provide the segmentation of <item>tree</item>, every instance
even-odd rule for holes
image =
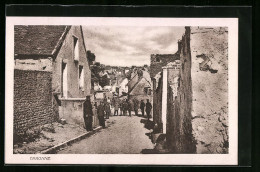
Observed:
[[[92,88],[94,87],[94,83],[97,82],[99,83],[100,77],[99,73],[105,69],[103,68],[102,68],[99,62],[96,62],[95,64],[91,66],[91,82]]]
[[[103,87],[107,85],[109,85],[110,81],[108,77],[106,76],[108,75],[104,75],[100,77],[99,80],[99,84],[102,88]]]

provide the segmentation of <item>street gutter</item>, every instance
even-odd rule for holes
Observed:
[[[72,145],[74,143],[84,139],[87,137],[91,136],[93,134],[102,129],[102,127],[100,126],[94,129],[93,130],[93,131],[88,132],[76,137],[59,144],[47,149],[36,153],[37,154],[54,154],[60,150],[62,148]]]

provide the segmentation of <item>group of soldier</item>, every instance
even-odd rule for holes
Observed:
[[[94,106],[97,110],[97,114],[100,126],[104,127],[105,129],[105,118],[108,120],[111,114],[111,106],[113,106],[114,110],[114,116],[127,116],[127,112],[130,117],[131,117],[132,108],[134,111],[136,116],[138,116],[138,111],[140,107],[142,114],[143,118],[144,116],[145,111],[148,119],[148,121],[151,116],[150,113],[151,113],[152,105],[149,101],[149,98],[145,104],[143,100],[141,100],[140,105],[138,100],[137,99],[133,99],[133,109],[131,102],[127,99],[121,100],[117,97],[114,97],[110,103],[110,100],[105,97],[99,104],[97,107],[96,102]],[[92,131],[93,113],[91,101],[89,95],[88,97],[87,95],[86,100],[83,104],[83,115],[85,123],[86,129],[88,131]],[[119,109],[120,111],[120,115],[119,114]]]
[[[106,99],[105,98],[103,102],[102,100],[98,106],[97,105],[96,101],[94,105],[94,106],[97,111],[98,118],[100,126],[103,126],[101,127],[105,128],[105,117],[108,118],[110,117],[111,111],[109,101],[108,103]],[[85,125],[87,131],[91,131],[93,130],[92,126],[93,120],[93,108],[92,104],[90,100],[90,96],[88,96],[87,95],[86,100],[83,104],[83,116],[85,124]]]
[[[140,108],[142,112],[142,116],[144,116],[144,112],[146,111],[147,116],[148,120],[149,120],[152,107],[152,105],[149,101],[149,99],[147,99],[147,103],[144,103],[144,102],[142,99],[140,105],[139,102],[137,99],[133,99],[133,103],[131,103],[128,99],[125,99],[121,101],[119,100],[121,99],[115,98],[112,101],[112,103],[114,107],[114,116],[123,116],[121,115],[126,116],[128,111],[129,116],[131,116],[132,109],[133,109],[135,113],[136,116],[138,116],[138,112],[139,108]],[[120,115],[119,114],[119,109],[120,111]],[[132,104],[133,104],[133,108],[132,108]]]

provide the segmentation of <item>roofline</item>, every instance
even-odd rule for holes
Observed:
[[[151,85],[150,81],[147,80],[146,77],[142,77],[149,83],[150,87]]]
[[[34,59],[45,58],[49,58],[49,57],[53,58],[53,55],[51,54],[15,54],[14,59]]]
[[[57,58],[56,57],[62,46],[67,34],[71,28],[71,26],[66,26],[64,31],[60,38],[59,39],[53,51],[52,52],[53,58]]]
[[[59,51],[64,41],[67,34],[71,27],[72,26],[66,26],[63,32],[56,45],[51,54],[16,54],[14,55],[14,59],[26,59],[30,58],[31,59],[46,58],[51,57],[51,58],[55,58]]]
[[[151,88],[151,84],[145,77],[141,76],[143,77],[139,79],[131,89],[131,91],[130,89],[128,93],[130,94],[138,84],[143,78],[149,83],[149,84]]]
[[[80,25],[80,29],[82,37],[83,42],[83,46],[86,54],[87,55],[87,51],[85,41],[83,32],[82,25]],[[88,57],[88,55],[87,58],[89,61]]]
[[[127,86],[129,83],[130,82],[131,82],[136,75],[139,75],[137,73],[128,81]]]

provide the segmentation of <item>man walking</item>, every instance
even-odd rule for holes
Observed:
[[[101,101],[99,106],[98,106],[97,111],[100,127],[101,125],[104,129],[105,128],[105,124],[104,113],[104,106],[102,101]]]
[[[144,114],[145,104],[143,100],[141,100],[140,108],[142,112],[142,116],[144,116]]]
[[[149,99],[147,99],[146,108],[146,112],[148,120],[149,120],[150,116],[151,108],[152,110],[152,105],[149,101]]]
[[[83,104],[83,115],[85,123],[85,127],[87,131],[91,131],[93,130],[92,128],[93,116],[92,105],[90,100],[90,96],[86,96],[86,100]]]

